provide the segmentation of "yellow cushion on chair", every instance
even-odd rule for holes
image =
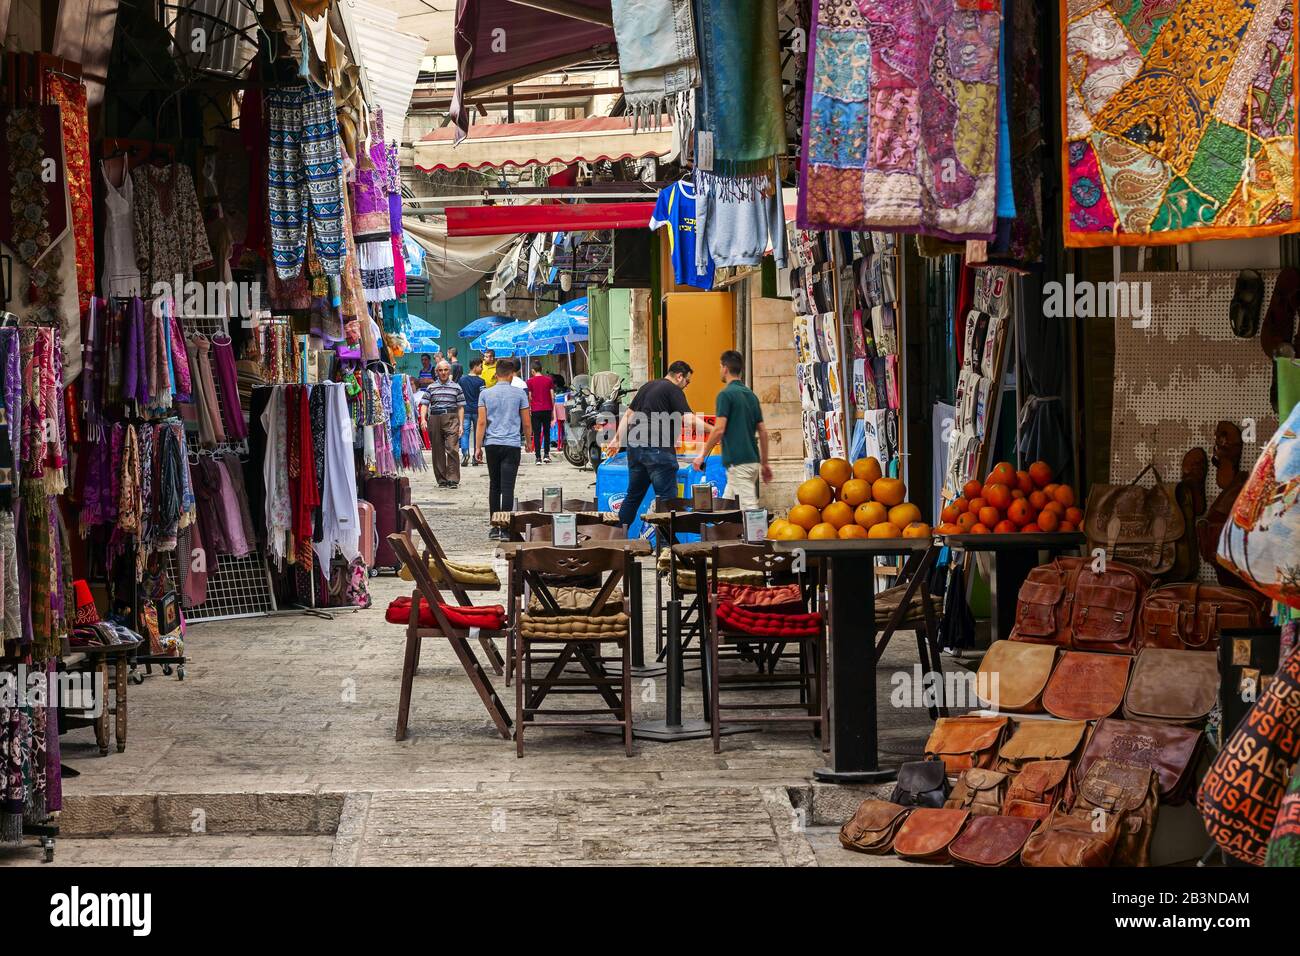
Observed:
[[[454,580],[461,584],[501,587],[500,578],[491,564],[476,564],[446,561],[447,566]],[[429,574],[435,583],[445,583],[436,563],[431,559],[428,563]],[[413,574],[404,566],[400,569],[399,577],[408,582],[413,581]]]

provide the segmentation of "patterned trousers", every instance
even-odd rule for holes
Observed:
[[[343,227],[344,205],[339,134],[333,92],[307,84],[269,89],[266,95],[269,154],[267,178],[272,255],[278,277],[291,280],[301,274],[306,253],[309,221],[312,244],[326,276],[340,276],[346,252]]]

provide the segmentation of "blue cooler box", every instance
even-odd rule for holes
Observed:
[[[627,452],[621,451],[613,457],[602,461],[597,472],[596,484],[597,506],[601,511],[618,511],[625,498],[628,485],[628,471]],[[677,497],[691,498],[693,487],[699,484],[710,484],[716,497],[721,497],[726,486],[726,475],[720,454],[707,457],[705,472],[696,471],[692,465],[693,457],[678,455]],[[629,528],[629,537],[644,537],[653,540],[653,529],[648,528],[637,518]],[[652,486],[636,511],[638,516],[645,512],[654,502],[654,491]],[[698,540],[696,535],[681,535],[679,541]]]

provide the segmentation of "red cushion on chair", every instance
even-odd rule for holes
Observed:
[[[802,592],[798,584],[792,583],[787,585],[769,586],[740,585],[728,582],[719,582],[716,591],[719,601],[731,603],[741,608],[769,613],[794,614],[804,613],[805,609]]]
[[[760,612],[738,607],[730,602],[720,602],[717,609],[717,615],[720,623],[726,630],[766,637],[799,637],[814,636],[819,633],[822,620],[821,614],[793,614]]]
[[[504,628],[506,619],[504,606],[499,605],[470,607],[440,603],[440,607],[450,624],[454,627],[469,629],[498,630]],[[411,597],[398,597],[389,604],[385,616],[388,622],[405,625],[409,623],[411,604]],[[421,596],[419,612],[419,627],[437,629],[439,625],[435,616],[426,601]]]

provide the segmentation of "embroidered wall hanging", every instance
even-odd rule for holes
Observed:
[[[1063,199],[1066,246],[1155,245],[1214,239],[1253,237],[1300,231],[1295,117],[1297,80],[1297,0],[1060,0],[1063,29],[1062,90],[1063,163],[1068,183]]]
[[[806,86],[798,224],[801,228],[872,230],[925,234],[953,240],[991,239],[995,230],[998,141],[1000,3],[963,0],[815,0]]]

